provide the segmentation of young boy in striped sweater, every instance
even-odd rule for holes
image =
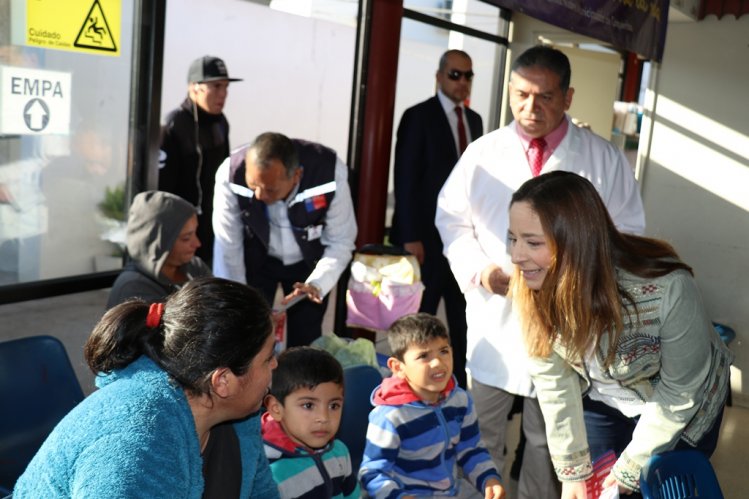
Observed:
[[[443,323],[432,315],[421,313],[406,316],[396,321],[388,330],[388,341],[393,355],[387,361],[393,374],[373,391],[372,402],[375,407],[370,413],[367,440],[359,476],[370,497],[378,499],[404,498],[415,496],[502,499],[505,494],[498,471],[480,440],[478,424],[471,396],[457,385],[453,376],[452,352],[448,333]],[[458,479],[459,466],[464,478]]]
[[[272,475],[278,486],[281,499],[295,498],[338,499],[359,498],[360,490],[355,472],[352,468],[349,452],[344,443],[334,438],[340,423],[343,401],[343,371],[339,362],[328,352],[310,347],[294,347],[278,355],[278,366],[273,372],[271,391],[265,400],[266,412],[262,417],[262,433],[266,455],[270,463]]]

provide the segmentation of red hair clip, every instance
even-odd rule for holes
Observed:
[[[147,327],[152,328],[157,328],[160,324],[164,309],[164,303],[152,303],[149,308],[149,311],[146,319],[146,323]]]

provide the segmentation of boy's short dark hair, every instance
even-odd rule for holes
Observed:
[[[394,322],[388,330],[387,337],[391,352],[391,355],[401,361],[403,361],[403,356],[409,347],[413,345],[423,345],[434,339],[443,338],[450,342],[449,334],[443,322],[435,316],[425,313],[417,313],[404,316]]]
[[[313,389],[321,383],[332,382],[343,387],[344,383],[342,366],[337,359],[327,351],[313,347],[304,346],[290,348],[279,354],[277,367],[273,372],[270,392],[282,405],[287,396],[296,390],[302,388]]]

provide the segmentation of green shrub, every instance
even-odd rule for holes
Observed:
[[[126,221],[125,202],[125,189],[123,184],[111,188],[106,186],[104,199],[98,204],[98,206],[102,213],[102,215],[108,218],[120,221]]]

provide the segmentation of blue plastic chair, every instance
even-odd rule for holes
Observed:
[[[736,333],[734,329],[724,324],[713,322],[712,323],[716,331],[726,346],[730,346],[730,343],[736,338]],[[729,384],[726,405],[730,407],[732,404],[732,390],[730,384],[730,375],[729,377]]]
[[[726,345],[730,345],[730,343],[736,338],[736,333],[734,329],[724,324],[713,322],[712,324],[722,340]]]
[[[705,454],[696,450],[674,450],[652,456],[647,464],[642,470],[640,480],[640,488],[644,499],[688,499],[693,498],[708,499],[724,499],[716,476],[709,460]]]
[[[16,481],[56,424],[75,406],[83,400],[84,396],[63,344],[52,336],[34,336],[0,343],[0,399],[3,408],[0,412],[0,491],[11,491]]]
[[[342,416],[337,438],[344,442],[348,448],[351,458],[353,470],[357,473],[361,463],[366,442],[366,435],[369,413],[373,407],[370,401],[371,392],[382,382],[382,376],[377,368],[369,365],[357,365],[344,368],[344,402]]]

